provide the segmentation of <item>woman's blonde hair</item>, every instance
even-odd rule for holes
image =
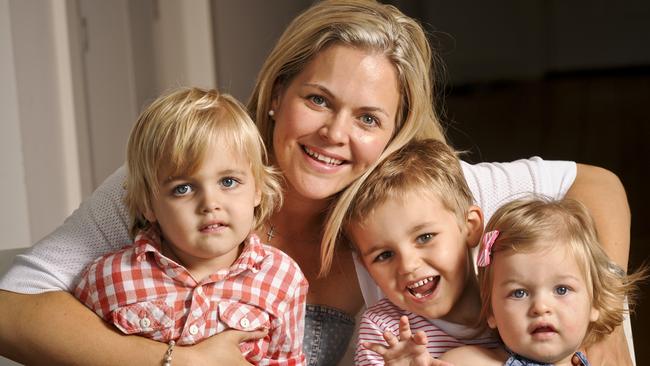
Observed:
[[[256,187],[261,193],[261,202],[254,210],[254,227],[259,227],[282,202],[281,186],[274,169],[266,165],[267,157],[263,142],[255,125],[247,113],[243,105],[230,95],[222,94],[215,90],[207,90],[196,88],[177,88],[163,95],[151,103],[141,114],[131,132],[127,148],[126,204],[132,219],[131,234],[150,225],[143,214],[150,210],[152,198],[159,194],[159,174],[162,168],[170,169],[172,175],[192,174],[202,164],[210,144],[222,144],[249,162]]]
[[[628,276],[609,259],[599,243],[594,222],[587,210],[580,202],[570,199],[554,200],[536,196],[513,201],[504,205],[497,210],[486,226],[486,232],[498,229],[499,233],[491,251],[492,258],[500,252],[518,252],[529,253],[548,248],[549,243],[566,246],[573,255],[584,275],[593,307],[599,311],[599,319],[589,325],[584,343],[588,345],[600,340],[622,323],[626,311],[623,300],[626,295],[631,302],[639,281],[645,277],[645,270]],[[491,302],[491,291],[493,283],[493,263],[483,267],[479,267],[478,272],[482,306],[480,318],[483,324],[492,313]]]
[[[248,105],[250,111],[271,154],[273,154],[273,121],[268,114],[273,101],[289,84],[320,52],[333,45],[343,45],[383,55],[393,64],[397,72],[401,98],[398,107],[395,134],[376,163],[414,138],[432,138],[445,142],[444,132],[434,106],[434,91],[435,69],[432,64],[440,65],[437,54],[433,54],[424,30],[418,22],[402,13],[396,7],[371,0],[325,0],[315,4],[293,20],[278,41],[263,65]],[[370,169],[332,201],[333,207],[324,229],[321,250],[321,275],[328,273],[344,214]]]
[[[456,215],[459,225],[464,225],[469,208],[473,203],[473,197],[464,177],[460,162],[455,152],[445,143],[432,139],[426,139],[408,143],[388,157],[371,172],[352,201],[342,223],[344,232],[348,232],[350,225],[361,223],[378,207],[390,199],[404,199],[409,193],[416,192],[424,196],[435,197],[441,200],[443,207]],[[348,234],[342,240],[350,240]]]

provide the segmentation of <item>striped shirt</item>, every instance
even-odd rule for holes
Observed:
[[[491,331],[482,332],[478,335],[470,338],[463,337],[459,334],[466,335],[480,331],[447,322],[444,330],[434,324],[431,320],[399,308],[393,304],[386,298],[384,298],[364,312],[360,321],[358,343],[354,360],[356,366],[379,365],[384,365],[383,359],[380,355],[361,346],[362,342],[376,343],[388,346],[383,337],[383,333],[388,330],[398,337],[399,333],[399,323],[400,317],[406,315],[409,320],[410,328],[413,333],[423,331],[427,337],[427,350],[435,359],[450,349],[465,345],[478,345],[493,348],[499,345],[497,339]],[[455,336],[450,334],[454,332]]]
[[[184,267],[161,254],[159,237],[154,230],[138,233],[133,245],[98,258],[85,270],[74,295],[106,321],[113,324],[125,334],[136,334],[163,342],[175,340],[178,345],[193,344],[227,329],[236,329],[248,331],[264,328],[270,330],[265,338],[242,343],[240,347],[248,362],[263,365],[303,365],[305,359],[302,350],[306,298],[308,283],[298,266],[290,257],[279,250],[261,243],[255,234],[250,236],[239,257],[229,268],[217,271],[200,282],[196,281]]]

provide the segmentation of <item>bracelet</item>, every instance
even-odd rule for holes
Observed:
[[[175,345],[175,342],[176,341],[172,340],[168,343],[168,347],[164,355],[162,365],[165,366],[171,366],[172,356],[173,349]]]

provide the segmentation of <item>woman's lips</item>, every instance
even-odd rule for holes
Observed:
[[[323,154],[325,153],[320,153],[304,145],[301,145],[302,149],[308,156],[317,161],[331,166],[337,166],[341,165],[346,161],[330,156]]]

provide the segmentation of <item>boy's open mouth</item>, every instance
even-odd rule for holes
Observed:
[[[407,290],[416,298],[422,298],[432,294],[435,290],[440,280],[440,276],[431,276],[418,281],[414,283],[407,286]]]

